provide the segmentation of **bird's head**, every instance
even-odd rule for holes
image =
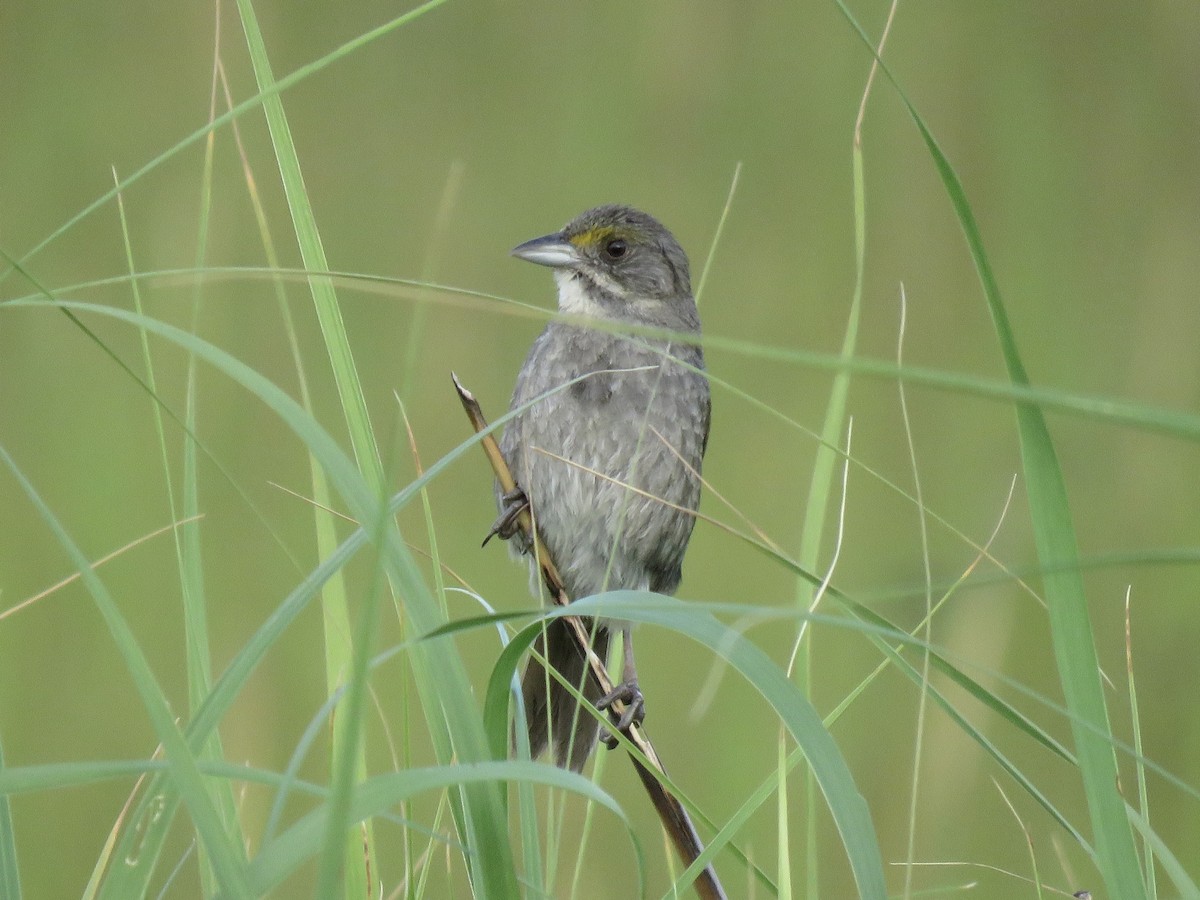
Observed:
[[[559,307],[564,312],[687,329],[698,328],[686,254],[672,234],[652,216],[627,206],[609,205],[589,209],[568,223],[561,231],[522,243],[511,251],[513,256],[553,268],[559,287]]]

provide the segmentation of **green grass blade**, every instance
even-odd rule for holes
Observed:
[[[383,494],[383,473],[362,390],[332,283],[327,278],[311,277],[309,285],[329,357],[358,467],[377,496]],[[304,266],[311,271],[327,271],[328,263],[305,185],[297,152],[279,92],[266,95],[263,105]],[[329,817],[330,845],[320,868],[319,895],[331,894],[341,871],[345,896],[370,897],[376,892],[368,879],[378,870],[369,820],[361,835],[344,826],[336,814]],[[350,674],[364,671],[374,627],[359,629],[367,643],[356,648],[352,641],[348,600],[340,578],[334,578],[323,595],[327,688],[331,695]],[[334,810],[345,811],[351,786],[367,776],[365,749],[361,740],[364,684],[352,682],[346,697],[346,709],[334,717],[332,759],[335,788]],[[259,90],[266,93],[277,84],[251,0],[239,0],[238,7]],[[317,507],[313,514],[328,526],[318,528],[325,552],[330,551],[330,514]],[[364,621],[374,626],[374,601],[370,612],[364,611]],[[335,848],[335,836],[343,834],[341,859]]]
[[[104,781],[125,778],[135,778],[150,771],[161,771],[167,769],[167,764],[159,761],[135,760],[102,760],[80,762],[41,764],[0,769],[0,796],[7,805],[7,797],[19,794],[84,786]]]
[[[1022,402],[1016,408],[1019,437],[1035,541],[1042,566],[1055,657],[1077,747],[1080,771],[1091,818],[1098,866],[1110,894],[1123,900],[1145,898],[1145,887],[1123,799],[1119,792],[1113,739],[1102,690],[1099,665],[1078,562],[1077,544],[1063,474],[1040,406]],[[879,59],[880,68],[895,89],[918,130],[955,211],[977,271],[1010,380],[1017,386],[1029,387],[1029,380],[976,222],[960,180],[926,124],[887,66]],[[834,2],[877,60],[869,38],[841,0]]]
[[[174,715],[132,630],[85,555],[74,542],[37,491],[24,475],[4,447],[0,445],[0,457],[75,566],[106,624],[165,751],[173,782],[188,809],[200,840],[204,843],[220,885],[233,897],[249,897],[249,884],[240,845],[231,841],[209,796],[194,755],[175,723]]]
[[[1034,404],[1044,410],[1147,433],[1156,433],[1192,442],[1200,441],[1200,414],[1112,397],[1033,385],[910,364],[900,367],[894,361],[860,356],[849,361],[836,354],[772,346],[716,335],[705,335],[705,346],[749,359],[775,362],[826,371],[846,370],[868,378],[893,381],[902,377],[908,384],[1001,402]],[[490,302],[486,309],[495,309],[498,302],[544,319],[549,318],[545,311],[508,298],[483,292],[404,279],[334,271],[325,273],[337,282],[376,292],[385,287],[406,297],[440,291],[451,297]],[[272,278],[285,277],[304,283],[312,273],[305,270],[282,270],[251,266],[230,266],[197,271],[193,268],[166,269],[140,273],[139,280],[145,283],[157,280],[176,284],[181,278],[228,277]],[[26,306],[39,298],[77,295],[93,289],[130,282],[128,274],[79,282],[47,292],[0,301],[0,308]],[[708,375],[713,385],[732,392],[752,406],[795,427],[801,427],[775,409],[709,371]],[[685,336],[661,329],[639,328],[613,329],[646,337],[680,338]],[[17,263],[0,248],[0,258]]]
[[[320,273],[329,269],[315,217],[306,189],[296,148],[271,68],[265,44],[250,0],[238,0],[238,6],[259,88],[264,95],[263,105],[304,266],[309,272]],[[332,282],[326,277],[314,274],[308,280],[318,320],[322,331],[358,466],[371,487],[381,493],[383,489],[383,473],[361,384],[357,372]]]
[[[326,560],[336,552],[338,542],[328,481],[317,459],[308,453],[314,527],[318,559]],[[322,612],[324,631],[326,636],[349,636],[351,632],[345,579],[340,568],[334,571],[322,588]],[[296,373],[301,405],[312,416],[313,410],[304,363],[287,298],[283,278],[278,275],[272,277],[282,322]],[[233,134],[242,158],[246,186],[254,211],[268,266],[273,271],[281,271],[267,216],[260,199],[248,157],[242,144],[238,122],[232,122]],[[342,694],[341,687],[346,676],[347,640],[327,640],[325,658],[326,691],[331,699]],[[370,821],[361,826],[363,834],[364,864],[367,872],[377,871],[373,852],[374,842]],[[361,869],[357,861],[359,856],[354,835],[347,833],[347,860],[353,857],[350,878],[357,879]],[[266,830],[271,835],[288,791],[286,782],[279,790]],[[356,767],[356,774],[365,775],[365,770]],[[332,718],[332,702],[327,714]],[[355,720],[342,714],[347,722]],[[355,893],[352,884],[347,893]],[[356,762],[362,763],[360,752]]]
[[[149,801],[145,796],[135,809],[133,821],[144,823],[144,829],[138,829],[141,853],[123,857],[134,862],[111,869],[112,853],[103,854],[95,867],[89,887],[99,897],[142,896],[147,892],[159,850],[165,841],[174,818],[173,812],[178,807],[178,794],[170,787],[171,799],[164,805],[172,810],[172,814],[155,818],[147,813],[145,807]],[[150,397],[168,507],[173,522],[178,520],[177,503],[163,413],[164,404],[158,392],[156,373],[147,330],[139,327],[138,334],[145,377],[145,388]],[[116,199],[127,266],[130,276],[129,286],[136,312],[141,316],[144,312],[141,293],[122,193],[118,193]],[[188,589],[183,532],[175,527],[172,536],[181,588],[185,595]],[[185,623],[189,604],[185,596],[183,603]],[[196,434],[187,424],[181,421],[186,433]],[[106,872],[116,873],[111,881],[103,877]],[[209,740],[220,740],[215,731]],[[189,446],[195,447],[195,442],[189,440]],[[163,775],[156,780],[167,780]]]
[[[819,557],[834,478],[834,471],[843,454],[837,449],[840,437],[846,430],[848,400],[852,369],[837,369],[832,385],[812,475],[803,520],[798,558],[802,566],[811,571],[819,570]],[[845,362],[854,359],[856,353],[865,266],[865,193],[861,147],[856,141],[853,150],[853,183],[855,238],[855,281],[840,356]],[[805,771],[805,870],[806,897],[816,897],[819,889],[819,872],[817,797],[812,772]],[[813,658],[811,631],[797,649],[796,671],[806,692],[811,694]],[[787,769],[778,772],[780,783],[780,802],[777,814],[781,825],[779,854],[782,861],[790,861],[787,833],[786,788]],[[798,578],[795,601],[800,609],[809,610],[814,604],[816,587],[806,579]],[[790,893],[791,874],[781,871],[779,879],[782,891]],[[785,751],[781,745],[779,755],[783,761]]]
[[[803,750],[826,801],[846,852],[860,895],[865,898],[886,898],[881,854],[867,804],[858,790],[843,756],[809,701],[766,654],[738,632],[727,627],[709,613],[675,599],[638,591],[616,591],[574,601],[571,612],[580,615],[596,615],[658,625],[683,634],[712,649],[745,677],[775,709],[781,721]],[[493,669],[485,703],[488,735],[494,746],[506,739],[507,725],[499,716],[521,653],[530,646],[540,629],[536,625],[526,628],[511,640]],[[546,610],[546,618],[565,614],[562,609]]]
[[[1183,864],[1151,827],[1148,821],[1138,812],[1130,807],[1129,814],[1132,823],[1151,850],[1166,876],[1170,879],[1181,900],[1200,900],[1200,887],[1188,873]]]
[[[1131,900],[1146,896],[1124,801],[1119,792],[1114,748],[1078,558],[1077,544],[1063,474],[1041,408],[1024,402],[1016,408],[1022,458],[1036,546],[1044,569],[1043,588],[1048,605],[1052,640],[1062,688],[1071,719],[1084,790],[1091,815],[1097,862],[1111,895]],[[1009,376],[1014,383],[1027,386],[1029,382],[978,228],[958,178],[926,127],[913,113],[956,211],[978,271]]]
[[[20,900],[21,892],[14,826],[8,792],[1,792],[0,797],[0,900]],[[0,741],[0,778],[7,774],[4,758],[2,741]]]
[[[183,444],[183,463],[181,473],[184,519],[191,519],[181,529],[179,545],[182,549],[181,584],[182,588],[189,710],[193,714],[211,689],[212,675],[207,596],[205,589],[200,517],[200,481],[198,465],[199,447],[195,441],[185,440]],[[196,254],[196,267],[204,267],[206,260],[212,205],[215,133],[210,132],[205,143]],[[246,845],[232,787],[227,781],[213,782],[214,802],[232,840],[241,848]],[[189,434],[198,434],[197,381],[196,358],[189,354],[186,385],[185,425]],[[199,760],[218,762],[225,759],[220,733],[215,730],[200,748]],[[211,894],[216,890],[215,877],[203,846],[197,847],[202,889]],[[202,286],[198,284],[193,289],[193,331],[197,327],[202,300]],[[215,116],[216,84],[214,79],[209,119]]]
[[[630,837],[636,859],[642,861],[643,851],[619,804],[586,777],[545,764],[511,760],[406,770],[373,777],[356,786],[351,797],[349,816],[354,822],[379,814],[422,792],[443,790],[477,783],[524,782],[572,792],[607,809],[621,821]],[[304,862],[320,851],[328,809],[322,806],[303,817],[262,850],[250,868],[255,890],[265,894]],[[521,896],[514,890],[510,897]]]
[[[1143,737],[1133,658],[1131,616],[1129,594],[1127,590],[1125,608],[1126,669],[1126,678],[1130,716],[1130,724],[1136,756],[1135,771],[1137,790],[1137,810],[1148,825],[1150,816],[1149,797],[1145,766],[1139,759],[1144,756]],[[1153,860],[1153,855],[1149,840],[1143,837],[1142,846],[1142,856],[1148,897],[1154,898],[1158,897],[1156,870]]]
[[[189,707],[193,713],[211,688],[211,660],[201,564],[197,463],[198,441],[185,439],[182,471],[184,508],[190,511],[183,518],[194,520],[172,530],[180,579],[186,651]],[[158,395],[156,376],[146,330],[139,328],[139,342],[145,374],[145,387],[153,399],[152,408],[169,509],[173,520],[179,519],[163,418],[163,404]],[[240,846],[244,844],[232,789],[227,783],[214,783],[212,787],[214,802],[231,839]],[[121,867],[123,884],[112,888],[120,893],[144,893],[153,870],[152,865],[142,865],[158,858],[156,852],[150,852],[136,864]],[[117,206],[134,307],[141,314],[143,307],[123,197],[117,194]],[[203,248],[211,199],[211,171],[212,137],[210,133],[206,151],[202,195],[201,249],[198,253],[197,266],[203,265]],[[196,434],[195,379],[194,360],[189,359],[183,431],[190,436]],[[170,817],[165,820],[146,819],[147,826],[140,836],[144,848],[161,846],[170,826]],[[212,761],[224,759],[219,732],[214,731],[199,749],[197,758]],[[215,891],[215,876],[203,850],[200,846],[201,875],[207,894]],[[125,878],[141,884],[139,891]]]
[[[168,770],[168,764],[159,758],[147,759],[96,760],[79,762],[39,764],[10,768],[0,771],[0,796],[6,796],[84,786],[112,780],[125,780]],[[328,797],[330,791],[326,787],[276,772],[220,761],[212,761],[203,763],[201,770],[204,775],[225,781],[278,787],[286,784],[293,789],[322,800]],[[418,823],[408,821],[389,813],[383,813],[390,822],[422,830]]]
[[[280,388],[226,352],[184,330],[126,310],[90,304],[59,302],[54,306],[78,313],[91,313],[142,327],[197,355],[264,402],[291,428],[320,462],[351,516],[361,522],[381,522],[380,502],[351,461],[326,431]],[[432,641],[416,644],[410,656],[427,726],[440,752],[447,747],[464,764],[490,758],[475,699],[460,656],[452,643]],[[473,783],[463,788],[468,861],[474,868],[474,887],[479,896],[511,896],[517,890],[503,795],[495,784]],[[336,566],[321,564],[253,639],[253,651],[239,654],[193,722],[197,736],[215,727],[220,715],[281,629],[297,614],[313,591],[367,541],[361,531],[340,548]],[[417,633],[430,633],[444,623],[444,616],[389,516],[387,530],[380,536],[379,555]],[[474,436],[440,459],[387,507],[391,513],[414,496],[421,487],[479,441]],[[502,425],[505,416],[492,425]]]
[[[986,733],[973,725],[967,717],[937,688],[929,680],[926,672],[918,669],[901,656],[898,650],[876,635],[871,637],[892,663],[941,708],[950,721],[981,748],[1057,822],[1059,826],[1090,854],[1094,852],[1084,837],[1069,819],[1023,771],[1002,752],[997,744],[988,738]],[[926,648],[929,664],[948,675],[961,687],[986,706],[996,711],[1012,725],[1073,764],[1075,759],[1034,723],[956,668],[930,648]],[[830,727],[835,716],[826,717]],[[843,710],[838,708],[838,717]]]

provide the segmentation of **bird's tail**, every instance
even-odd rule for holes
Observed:
[[[529,735],[531,757],[536,758],[551,746],[556,765],[580,772],[597,742],[601,726],[595,717],[582,709],[564,686],[545,672],[541,664],[531,656],[524,671],[521,684]],[[565,620],[559,618],[548,621],[543,635],[538,637],[534,646],[564,678],[594,704],[602,696],[594,678],[586,677],[587,660],[581,653]],[[607,661],[609,631],[598,625],[594,630],[593,649],[601,661]],[[585,627],[591,629],[591,621],[584,619]]]

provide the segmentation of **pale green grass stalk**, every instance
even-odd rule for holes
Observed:
[[[799,559],[803,566],[812,571],[817,570],[835,458],[834,446],[845,426],[851,371],[838,370],[833,383],[810,483],[801,532]],[[855,281],[840,356],[844,360],[853,359],[856,352],[865,267],[865,190],[862,148],[862,125],[877,66],[872,62],[861,99],[852,141],[852,185],[854,220]],[[805,771],[805,837],[805,897],[818,897],[820,881],[820,856],[818,842],[818,817],[816,784],[811,771]],[[780,785],[779,811],[780,833],[778,838],[781,866],[780,881],[786,896],[791,894],[789,819],[786,792],[787,769],[779,771]],[[805,643],[802,630],[798,635],[793,658],[799,650],[798,671],[805,691],[810,694],[814,676],[812,638]],[[810,583],[800,578],[797,582],[796,602],[799,608],[815,611],[818,600]],[[881,38],[878,53],[882,52],[895,10],[894,2]],[[784,747],[781,740],[778,755],[783,759]]]
[[[925,615],[919,628],[920,635],[926,647],[932,644],[933,594],[933,576],[931,560],[928,521],[921,483],[920,472],[904,383],[902,378],[897,384],[901,415],[913,480],[913,493],[916,503],[924,581]],[[927,700],[929,692],[930,657],[928,649],[923,649],[920,667],[921,680],[916,716],[908,820],[908,834],[903,892],[906,898],[912,895],[913,864],[915,860],[920,779],[927,715]],[[898,368],[903,368],[903,352],[907,314],[907,297],[902,283],[900,289],[900,321],[898,329],[896,360]]]
[[[1125,598],[1125,648],[1127,689],[1130,707],[1130,723],[1135,753],[1134,761],[1138,796],[1137,809],[1148,823],[1150,816],[1146,771],[1143,761],[1144,754],[1138,697],[1137,695],[1132,642],[1131,605],[1132,588],[1127,588]],[[1148,897],[1153,899],[1158,897],[1154,852],[1150,840],[1143,834],[1142,841],[1142,852],[1145,869],[1144,874]]]
[[[182,469],[183,497],[184,521],[172,530],[181,590],[188,680],[189,707],[193,713],[211,688],[211,662],[199,540],[199,520],[196,470],[195,443],[187,439],[184,443]],[[161,406],[153,401],[152,408],[169,510],[173,520],[178,520],[177,505]],[[232,791],[228,784],[213,783],[213,797],[226,828],[239,847],[244,844]],[[143,308],[122,193],[117,194],[117,205],[126,262],[130,276],[130,288],[136,310],[142,314]],[[201,223],[197,267],[203,267],[203,248],[211,197],[211,139],[206,149],[201,195]],[[156,401],[158,396],[153,360],[146,331],[138,331],[147,388]],[[184,427],[191,435],[196,432],[194,397],[194,368],[189,361]],[[214,732],[202,746],[199,757],[209,762],[222,760],[223,754],[219,733]],[[200,873],[207,894],[216,893],[216,878],[203,847],[199,847]],[[119,180],[114,169],[114,181]]]
[[[729,188],[714,233],[694,294],[698,307],[704,294],[708,278],[714,261],[737,190],[743,166],[740,160],[735,165]]]
[[[436,532],[432,507],[427,487],[423,485],[420,490],[420,498],[428,544],[428,552],[430,557],[434,596],[440,603],[443,613],[448,620],[449,614],[442,562]],[[397,393],[395,399],[407,438],[415,473],[418,479],[424,474],[416,441],[404,402]],[[408,693],[407,678],[401,684],[401,694],[405,701],[402,711],[402,722],[405,736],[403,754],[403,769],[409,769],[414,765],[410,735],[412,722],[407,701]],[[411,837],[411,830],[405,829],[403,840],[405,871],[411,870],[413,857]],[[408,807],[406,803],[401,809],[402,815],[408,816]]]
[[[369,897],[377,893],[371,881],[378,873],[371,825],[360,831],[348,828],[350,786],[367,778],[365,748],[360,738],[366,689],[361,680],[352,680],[346,699],[346,710],[334,717],[332,763],[335,788],[328,824],[330,840],[321,864],[318,886],[319,896],[331,896],[338,881],[346,897]],[[313,277],[309,283],[358,467],[372,492],[381,497],[385,492],[382,468],[365,401],[332,285],[325,278]],[[268,95],[263,104],[304,267],[315,273],[329,269],[280,94]],[[352,672],[363,678],[375,629],[375,599],[381,586],[373,581],[357,636],[365,643],[354,646],[344,580],[336,578],[326,586],[322,599],[324,621],[327,688],[332,694]],[[259,90],[268,90],[276,83],[251,0],[239,0],[238,8]],[[319,551],[326,556],[333,551],[331,519],[319,506],[314,508],[321,537]],[[341,835],[342,852],[335,851],[336,835]]]
[[[161,410],[158,403],[151,403],[169,509],[172,520],[177,520],[175,493]],[[140,289],[138,283],[122,193],[118,193],[116,199],[127,266],[130,276],[130,287],[135,309],[139,314],[144,314]],[[85,892],[89,896],[94,894],[102,881],[104,872],[112,862],[111,849],[115,842],[117,832],[115,828],[101,853]],[[146,383],[153,396],[158,396],[152,356],[146,331],[139,329],[139,339],[146,376]],[[185,571],[181,535],[178,528],[172,528],[178,570],[183,587]],[[114,182],[120,183],[115,167],[112,171]],[[219,735],[213,735],[215,739],[219,740]]]
[[[344,682],[346,660],[338,648],[345,648],[350,634],[345,581],[340,570],[329,579],[323,592],[323,617],[326,633],[326,690],[332,697]],[[314,528],[319,558],[325,559],[332,555],[338,544],[329,486],[323,470],[310,452],[308,457],[313,504]],[[361,832],[361,838],[351,830],[346,837],[347,889],[370,890],[368,883],[372,876],[379,878],[373,831],[368,820]],[[280,269],[280,262],[250,162],[241,138],[238,122],[234,118],[231,128],[242,166],[243,176],[255,218],[268,267],[273,270]],[[272,280],[283,326],[297,378],[301,405],[309,415],[313,415],[313,407],[303,360],[282,278],[275,276]],[[228,109],[234,106],[222,65],[218,57],[218,69]],[[361,751],[356,759],[361,765],[359,776],[365,777],[365,758]]]
[[[1044,900],[1044,891],[1038,867],[1036,850],[1029,829],[997,780],[993,779],[994,784],[1006,806],[1016,821],[1021,831],[1030,857],[1031,873],[1030,879],[1035,889],[1038,900]]]
[[[1148,820],[1140,812],[1130,809],[1130,820],[1152,853],[1153,857],[1172,884],[1176,896],[1189,900],[1198,900],[1200,896],[1200,888],[1195,880],[1188,872],[1180,859],[1163,841],[1150,825]],[[1149,761],[1143,758],[1139,761],[1148,768],[1160,775],[1162,770],[1155,766],[1151,766]],[[1181,786],[1173,783],[1177,787]]]
[[[20,900],[22,895],[20,883],[19,868],[10,798],[8,793],[0,794],[0,900]],[[0,740],[0,772],[4,772],[5,766],[2,740]]]
[[[82,892],[82,900],[93,900],[99,895],[100,889],[106,875],[113,863],[113,853],[123,832],[129,813],[133,808],[143,786],[151,776],[147,771],[138,776],[126,801],[111,827],[97,858],[88,881]],[[150,758],[153,762],[161,759],[161,745]]]
[[[803,516],[799,554],[800,563],[808,571],[818,570],[834,467],[838,457],[837,441],[846,426],[851,370],[838,370],[832,384]],[[865,196],[861,147],[856,140],[853,161],[855,243],[855,281],[840,356],[843,361],[855,358],[861,314],[862,289],[865,266]],[[805,772],[805,897],[816,898],[819,891],[820,871],[817,828],[817,786],[812,772]],[[781,770],[779,776],[781,785],[779,819],[779,857],[786,872],[780,871],[780,883],[784,898],[791,895],[789,816],[786,803],[786,770]],[[806,693],[810,695],[814,677],[812,637],[805,641],[802,624],[793,652],[794,668]],[[796,601],[798,608],[815,611],[819,598],[814,592],[814,583],[800,578],[797,582]],[[784,750],[782,740],[778,751],[781,758]]]
[[[182,551],[180,571],[185,629],[186,662],[188,677],[189,712],[194,715],[211,688],[212,677],[207,604],[199,518],[200,512],[198,459],[197,444],[185,440],[182,449],[181,487],[183,518],[193,520],[181,528],[179,547]],[[200,186],[195,263],[198,269],[207,265],[207,251],[213,196],[213,164],[215,133],[209,131],[205,143]],[[245,845],[235,799],[229,783],[215,782],[213,788],[217,807],[233,842],[241,849]],[[198,432],[196,358],[189,353],[185,389],[185,423],[190,433]],[[210,88],[209,122],[215,118],[217,106],[220,22],[219,5],[214,30],[213,70]],[[202,890],[211,897],[217,893],[219,884],[203,845],[198,843],[197,848]],[[214,732],[201,746],[200,759],[211,762],[222,760],[224,755],[219,732]],[[192,331],[198,330],[203,297],[202,286],[197,282],[192,292]],[[163,472],[169,479],[169,469]]]
[[[421,270],[420,281],[432,282],[445,255],[452,217],[459,201],[465,174],[465,164],[456,158],[450,164],[438,203]],[[410,400],[414,389],[429,310],[433,297],[426,296],[417,300],[412,306],[412,320],[409,327],[405,346],[398,399],[406,402]]]

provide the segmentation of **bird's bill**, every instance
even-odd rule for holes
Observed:
[[[526,241],[513,249],[510,255],[537,264],[557,268],[572,266],[579,262],[578,250],[560,233],[555,233]]]

